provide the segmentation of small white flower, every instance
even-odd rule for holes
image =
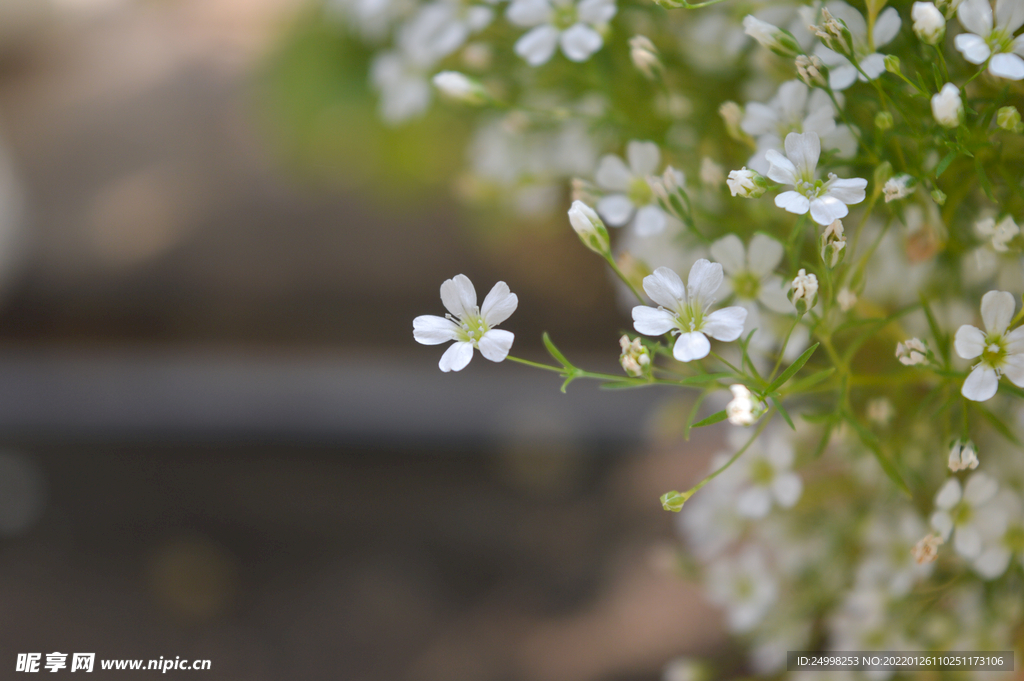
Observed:
[[[971,325],[962,325],[956,333],[954,346],[958,355],[965,359],[981,358],[965,381],[961,391],[965,398],[975,401],[986,401],[996,394],[999,377],[1004,374],[1017,386],[1024,387],[1024,326],[1007,333],[1007,329],[1013,316],[1015,305],[1013,294],[1000,291],[990,291],[982,297],[981,312],[986,332]]]
[[[1004,574],[1015,552],[1024,560],[1024,510],[1019,497],[1011,491],[1004,489],[988,504],[978,511],[978,526],[983,538],[983,547],[981,553],[972,561],[972,568],[983,578],[987,580],[994,579]]]
[[[837,294],[836,299],[842,311],[846,312],[853,308],[857,301],[857,295],[847,287],[843,287]]]
[[[915,337],[897,344],[896,352],[896,356],[902,365],[909,366],[923,364],[927,363],[927,345]]]
[[[774,273],[784,255],[784,248],[780,242],[764,234],[758,233],[752,237],[749,246],[745,248],[741,240],[734,234],[730,234],[714,242],[710,248],[710,253],[721,265],[727,278],[728,292],[723,292],[723,296],[731,292],[743,303],[760,302],[770,310],[784,314],[793,312],[793,308],[786,296],[785,284],[782,278]]]
[[[750,631],[762,620],[777,598],[778,586],[760,552],[749,546],[737,556],[725,558],[711,565],[707,573],[709,595],[712,601],[727,608],[727,620],[730,630],[739,633]]]
[[[911,550],[911,553],[916,563],[921,565],[934,562],[938,555],[938,549],[944,542],[943,538],[939,535],[935,533],[930,533],[917,542]]]
[[[615,14],[617,9],[614,0],[582,0],[578,3],[568,0],[512,0],[505,15],[511,23],[518,26],[533,27],[516,42],[513,50],[533,67],[548,62],[559,46],[566,57],[573,62],[584,62],[603,46],[603,39],[599,31]]]
[[[794,452],[791,444],[785,437],[777,432],[772,436],[765,438],[763,446],[753,447],[738,464],[737,474],[742,481],[739,493],[735,496],[736,510],[741,516],[749,518],[765,518],[774,504],[782,508],[791,508],[798,502],[802,494],[803,486],[801,477],[791,469],[794,462]]]
[[[979,464],[975,448],[973,443],[969,441],[965,442],[958,439],[951,447],[948,459],[948,467],[954,473],[962,470],[973,469],[977,468]]]
[[[937,45],[945,35],[945,17],[932,2],[915,2],[912,8],[913,29],[916,36],[922,41],[931,45]]]
[[[1024,80],[1024,60],[1018,55],[1024,55],[1024,37],[1013,38],[1013,34],[1024,24],[1024,4],[1017,0],[996,0],[994,16],[989,0],[964,0],[957,9],[957,16],[961,24],[968,32],[956,36],[954,43],[956,48],[968,62],[979,65],[988,62],[988,70],[992,75],[1012,80]]]
[[[506,283],[498,281],[484,299],[482,307],[477,307],[477,295],[472,283],[465,275],[460,274],[444,282],[440,289],[442,302],[450,313],[444,317],[429,315],[418,316],[414,320],[414,337],[417,342],[427,345],[435,345],[451,341],[455,341],[440,358],[439,367],[444,372],[461,370],[471,361],[474,347],[486,358],[495,362],[505,360],[515,337],[512,332],[492,328],[508,318],[515,310],[518,304],[518,297],[510,291]]]
[[[734,398],[727,404],[726,410],[729,422],[734,425],[747,426],[751,425],[757,421],[763,408],[760,403],[755,404],[752,394],[743,384],[736,384],[729,386]]]
[[[982,535],[979,524],[978,511],[994,498],[998,489],[996,481],[981,471],[971,475],[967,480],[966,484],[962,489],[958,479],[950,477],[937,492],[934,503],[937,508],[930,520],[931,526],[947,541],[954,532],[954,547],[959,554],[968,559],[978,558],[982,550]]]
[[[901,173],[890,178],[885,184],[883,188],[884,196],[886,203],[904,198],[912,193],[915,181],[913,177],[905,173]]]
[[[763,195],[766,189],[766,183],[763,177],[755,171],[744,168],[730,171],[726,183],[733,197],[739,196],[743,198],[758,198]]]
[[[671,332],[678,335],[672,354],[677,360],[685,362],[706,357],[710,351],[709,337],[724,341],[735,341],[742,333],[747,311],[737,306],[707,312],[714,301],[713,295],[719,288],[723,279],[722,265],[701,258],[690,269],[687,287],[673,270],[662,266],[643,280],[644,290],[659,307],[637,306],[632,309],[635,330],[642,334],[656,336]]]
[[[1011,216],[1007,216],[998,223],[991,217],[980,221],[975,224],[975,229],[980,236],[989,240],[993,249],[997,252],[1003,253],[1009,250],[1007,243],[1020,233],[1020,229]]]
[[[933,116],[940,125],[947,128],[956,128],[962,122],[964,115],[964,109],[959,90],[956,85],[947,82],[937,94],[932,96],[931,105]]]
[[[637,235],[646,236],[661,233],[665,228],[667,216],[658,205],[648,177],[655,173],[661,161],[659,147],[655,143],[633,140],[627,146],[628,167],[620,157],[610,154],[603,157],[598,166],[595,176],[598,185],[611,192],[598,201],[597,211],[609,225],[616,227],[627,224],[632,220]]]
[[[858,80],[864,81],[873,80],[885,72],[884,56],[874,50],[887,44],[894,39],[899,32],[901,25],[899,13],[894,7],[890,7],[881,12],[874,23],[872,39],[869,41],[867,24],[861,13],[844,2],[830,2],[826,7],[831,14],[845,22],[853,41],[852,47],[853,57],[857,62],[857,67],[846,57],[820,44],[814,52],[829,68],[829,84],[833,90],[844,90]]]
[[[791,284],[791,291],[790,296],[794,306],[801,302],[808,310],[815,305],[818,288],[818,280],[814,273],[807,274],[805,269],[801,268]]]
[[[790,133],[785,140],[786,157],[774,149],[767,152],[766,157],[770,165],[768,177],[775,181],[793,186],[794,190],[784,192],[776,197],[775,202],[777,206],[795,214],[804,214],[810,211],[811,217],[819,224],[826,226],[836,220],[847,216],[849,212],[847,206],[859,203],[864,200],[867,180],[859,178],[841,180],[831,173],[826,181],[816,179],[816,168],[820,153],[820,141],[816,132],[801,133]]]

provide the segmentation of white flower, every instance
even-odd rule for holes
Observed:
[[[615,14],[617,9],[614,0],[582,0],[578,4],[570,0],[512,0],[505,15],[513,25],[532,28],[517,41],[514,47],[515,52],[532,66],[538,66],[550,60],[558,46],[569,60],[582,63],[603,46],[603,39],[599,31]]]
[[[748,452],[740,465],[739,473],[745,483],[736,497],[736,510],[742,516],[749,518],[764,518],[775,504],[783,508],[792,508],[802,496],[803,485],[800,476],[791,470],[794,460],[794,452],[790,443],[782,436],[766,438],[763,448],[757,447]]]
[[[598,185],[611,192],[598,201],[597,211],[609,225],[617,227],[632,222],[637,235],[646,236],[660,233],[664,230],[667,216],[657,204],[655,194],[647,177],[655,173],[660,163],[660,152],[658,146],[652,142],[633,140],[627,146],[628,167],[620,157],[610,154],[603,157],[598,166],[595,176]],[[679,173],[678,182],[683,183]]]
[[[932,113],[935,119],[941,126],[948,128],[955,128],[959,126],[964,116],[964,109],[959,90],[956,85],[947,82],[936,95],[932,95],[931,102]]]
[[[1024,55],[1024,36],[1014,39],[1013,35],[1024,22],[1024,4],[1017,0],[996,0],[994,17],[989,0],[965,0],[957,9],[957,18],[968,32],[956,36],[954,44],[968,62],[979,65],[988,61],[988,70],[992,75],[1012,80],[1024,80],[1024,62],[1019,55]]]
[[[999,377],[1004,374],[1017,386],[1024,387],[1024,326],[1007,333],[1007,329],[1013,316],[1015,305],[1013,294],[1000,291],[990,291],[982,297],[981,312],[986,332],[971,325],[963,325],[957,331],[954,344],[957,354],[964,359],[980,358],[963,385],[961,393],[970,400],[986,401],[996,394]]]
[[[948,467],[953,472],[970,469],[972,470],[978,467],[979,463],[975,449],[974,444],[969,441],[965,442],[958,439],[951,447],[948,459]]]
[[[1005,572],[1014,553],[1019,553],[1024,560],[1024,520],[1021,502],[1017,495],[1009,490],[1004,489],[988,504],[978,511],[978,527],[983,539],[983,549],[972,563],[972,568],[982,577],[989,580],[997,578]]]
[[[726,410],[729,422],[735,425],[748,426],[756,422],[763,410],[763,405],[754,402],[751,392],[742,383],[729,386],[734,398],[727,405]]]
[[[971,475],[962,489],[958,479],[950,477],[937,492],[934,503],[937,508],[930,520],[931,526],[947,541],[955,530],[954,547],[959,554],[968,559],[976,559],[982,551],[982,535],[979,525],[978,511],[994,498],[998,489],[996,481],[984,473],[978,472]]]
[[[844,287],[837,293],[836,298],[837,302],[843,312],[849,311],[857,303],[857,295],[847,287]]]
[[[793,186],[794,190],[784,192],[776,197],[775,202],[777,206],[795,214],[805,214],[809,210],[812,218],[824,227],[849,214],[847,206],[864,201],[867,180],[859,178],[851,179],[840,179],[830,172],[827,181],[816,180],[816,168],[820,153],[820,140],[815,132],[802,133],[789,133],[785,140],[786,157],[775,150],[769,150],[765,156],[770,165],[768,177],[775,181]]]
[[[878,15],[873,28],[872,40],[869,40],[867,24],[860,12],[844,2],[830,2],[826,7],[831,14],[845,22],[853,41],[851,48],[860,70],[846,57],[820,44],[814,52],[829,68],[829,84],[833,90],[844,90],[858,80],[864,81],[873,80],[885,72],[884,56],[874,50],[889,43],[899,33],[901,22],[898,11],[892,7],[887,8]]]
[[[766,184],[764,178],[757,172],[744,167],[740,170],[734,170],[730,171],[726,183],[733,197],[739,196],[743,198],[759,198],[766,190]]]
[[[785,284],[782,278],[773,272],[784,256],[784,249],[781,243],[766,235],[759,233],[753,236],[747,249],[735,234],[730,234],[714,242],[710,248],[711,256],[720,263],[727,278],[728,291],[723,292],[723,296],[732,291],[740,301],[751,303],[757,300],[770,310],[781,313],[793,313],[793,308],[786,296]]]
[[[811,132],[818,134],[821,145],[826,149],[836,149],[839,157],[845,158],[854,156],[858,143],[847,125],[836,125],[834,105],[825,91],[819,88],[811,89],[801,80],[791,80],[781,84],[773,98],[765,103],[751,102],[746,105],[740,125],[741,130],[757,139],[757,149],[748,162],[748,166],[761,173],[768,173],[769,165],[765,157],[769,149],[782,150],[784,140],[790,132],[802,133]],[[841,95],[836,99],[842,104]]]
[[[915,2],[912,8],[913,29],[916,36],[922,41],[931,45],[937,45],[945,35],[945,17],[932,2]]]
[[[904,198],[912,193],[915,182],[913,177],[905,173],[901,173],[894,176],[887,181],[883,187],[884,197],[886,203]]]
[[[909,366],[923,364],[927,363],[927,347],[919,338],[914,337],[903,342],[897,343],[896,356],[902,365]]]
[[[415,65],[404,55],[396,50],[379,54],[371,64],[370,72],[371,82],[380,93],[380,115],[388,123],[398,123],[422,114],[429,106],[432,96],[431,88],[423,69]]]
[[[727,608],[727,620],[730,630],[739,633],[750,631],[761,621],[777,598],[778,587],[760,552],[749,546],[737,556],[725,558],[711,565],[707,573],[709,595],[712,601]]]
[[[984,238],[989,239],[993,250],[1002,253],[1009,251],[1007,243],[1020,233],[1020,229],[1011,216],[1007,216],[997,224],[994,219],[990,217],[976,223],[975,228],[978,234]]]
[[[477,307],[477,295],[472,283],[465,275],[460,274],[444,282],[440,290],[442,302],[450,313],[444,317],[429,315],[418,316],[414,320],[414,337],[417,342],[427,345],[434,345],[452,341],[457,341],[447,349],[440,359],[439,368],[445,372],[461,370],[471,361],[474,347],[486,358],[496,363],[504,360],[510,349],[514,339],[513,333],[492,328],[508,318],[515,310],[518,304],[518,297],[510,291],[506,283],[498,281],[484,299],[482,307]]]
[[[662,266],[643,280],[644,290],[659,307],[637,306],[632,309],[635,330],[642,334],[656,336],[671,332],[678,335],[672,354],[677,360],[685,362],[706,357],[710,351],[709,337],[724,341],[735,341],[742,333],[747,311],[741,307],[730,307],[708,313],[709,308],[715,299],[711,296],[719,289],[723,279],[722,265],[701,259],[694,264],[689,273],[687,287],[673,270]]]
[[[818,288],[818,280],[814,273],[807,274],[805,269],[801,268],[796,276],[791,283],[791,291],[790,296],[793,304],[803,303],[807,311],[815,305]]]

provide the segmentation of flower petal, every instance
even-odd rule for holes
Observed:
[[[1005,359],[1001,368],[1004,375],[1012,382],[1019,387],[1024,387],[1024,355],[1020,354],[1010,354]]]
[[[930,526],[934,529],[941,535],[944,540],[948,540],[953,528],[953,522],[951,516],[945,511],[940,510],[933,513],[930,519]]]
[[[885,57],[879,53],[873,53],[868,55],[859,61],[860,70],[864,72],[861,77],[866,76],[868,80],[873,80],[885,72]]]
[[[770,165],[767,175],[771,179],[777,182],[790,185],[795,185],[797,181],[797,171],[795,165],[778,151],[774,149],[770,149],[765,152],[765,157]]]
[[[687,298],[686,290],[680,277],[676,272],[666,267],[660,267],[643,279],[643,288],[648,295],[656,303],[677,313]]]
[[[793,162],[798,174],[813,177],[820,154],[820,139],[816,133],[809,132],[807,133],[790,133],[786,136],[785,143],[786,156]]]
[[[583,0],[576,6],[578,20],[594,25],[598,25],[606,23],[612,19],[615,15],[617,10],[616,4],[614,0]]]
[[[957,526],[954,538],[954,547],[959,554],[968,559],[976,558],[981,553],[982,545],[982,538],[976,527],[971,524]]]
[[[478,347],[482,355],[487,359],[494,362],[499,362],[504,360],[508,354],[514,341],[514,334],[508,331],[499,329],[491,329],[485,333],[478,343]]]
[[[488,326],[495,326],[506,320],[517,309],[518,301],[516,294],[511,293],[507,284],[500,280],[492,288],[485,298],[481,310],[481,315]]]
[[[633,176],[626,164],[621,158],[612,154],[602,157],[595,175],[595,180],[602,188],[610,190],[627,191]]]
[[[667,221],[665,213],[656,205],[648,205],[639,209],[634,219],[634,228],[638,236],[649,236],[661,233],[664,229]]]
[[[867,184],[867,180],[862,178],[855,178],[843,179],[838,178],[829,180],[827,194],[840,200],[849,205],[853,205],[859,203],[865,199],[865,191]]]
[[[842,201],[830,195],[825,195],[810,201],[809,207],[812,219],[819,224],[826,227],[836,220],[847,216],[849,212],[847,205]]]
[[[1009,356],[1015,355],[1024,354],[1024,326],[1012,330],[1003,337],[1006,344],[1006,350]]]
[[[710,350],[710,343],[707,337],[702,333],[698,332],[682,333],[674,344],[673,353],[674,358],[683,362],[688,362],[697,359],[701,359],[707,356]]]
[[[624,225],[629,221],[633,214],[634,206],[631,200],[625,194],[611,194],[603,197],[599,200],[596,207],[603,220],[610,226],[617,227]]]
[[[735,340],[742,334],[747,314],[747,310],[739,306],[733,306],[714,311],[706,317],[702,328],[703,332],[715,339],[728,342]]]
[[[780,276],[774,275],[762,281],[758,297],[759,301],[772,311],[785,314],[791,313],[795,310],[787,295],[786,284]]]
[[[660,162],[660,151],[658,147],[655,143],[647,141],[639,141],[633,140],[627,146],[627,156],[633,175],[637,177],[641,177],[655,173]]]
[[[958,479],[954,478],[948,478],[937,493],[934,502],[936,507],[947,511],[951,509],[959,503],[962,497],[962,490]]]
[[[432,315],[417,316],[413,321],[414,329],[414,339],[418,342],[425,345],[436,345],[455,339],[459,327],[449,319]]]
[[[701,257],[691,268],[688,276],[687,289],[690,300],[695,301],[697,305],[702,307],[712,300],[712,295],[720,288],[723,278],[723,269],[719,263],[713,263]]]
[[[775,199],[776,206],[782,208],[788,212],[796,214],[804,214],[809,211],[810,203],[806,196],[795,191],[787,191],[778,195]]]
[[[557,47],[560,33],[555,27],[548,24],[543,24],[531,30],[518,39],[514,46],[514,52],[532,66],[538,66],[547,62],[553,55]]]
[[[1010,562],[1012,555],[1010,551],[1005,547],[1001,546],[991,546],[985,549],[975,560],[972,566],[976,572],[986,580],[992,580],[1004,574]]]
[[[901,20],[898,12],[894,7],[889,7],[882,12],[876,19],[873,30],[873,41],[876,48],[886,45],[894,39],[899,32],[901,25]]]
[[[1002,335],[1006,330],[1014,314],[1015,300],[1011,293],[1003,291],[989,291],[982,297],[981,312],[986,331],[990,334]]]
[[[469,363],[472,358],[473,352],[473,347],[471,343],[467,342],[456,342],[449,347],[442,356],[439,362],[439,367],[443,372],[458,371],[462,370]]]
[[[779,119],[774,109],[764,104],[757,102],[751,102],[746,105],[744,109],[744,117],[740,125],[741,130],[753,136],[757,137],[764,134],[773,133],[778,129]]]
[[[957,17],[962,26],[970,32],[986,38],[993,29],[993,15],[989,0],[965,0],[957,7]]]
[[[731,276],[746,271],[746,253],[742,241],[733,233],[728,235],[712,243],[709,250],[712,257],[721,264],[725,272]]]
[[[969,503],[972,507],[977,507],[986,503],[994,497],[998,491],[998,484],[995,479],[983,472],[976,472],[965,482],[963,498],[965,502]]]
[[[779,505],[784,508],[790,508],[796,504],[802,493],[802,479],[796,473],[790,472],[778,475],[772,482],[772,490]]]
[[[985,334],[979,329],[971,325],[963,325],[958,330],[955,336],[954,347],[957,353],[961,358],[968,359],[973,359],[981,355],[985,347]]]
[[[966,61],[975,64],[981,64],[985,62],[991,54],[991,51],[984,39],[976,35],[970,33],[966,33],[955,36],[954,43],[956,48],[963,56]]]
[[[552,19],[554,13],[551,4],[546,0],[513,0],[506,12],[506,16],[510,23],[522,27],[531,27],[547,23]]]
[[[1020,80],[1024,79],[1024,60],[1015,54],[1004,53],[994,55],[989,63],[989,70],[993,75],[1010,80]]]
[[[739,515],[749,518],[762,518],[766,516],[770,510],[772,501],[770,493],[768,489],[762,486],[754,486],[748,488],[739,494],[736,499],[736,510]]]
[[[996,0],[995,11],[995,24],[1002,30],[1011,35],[1024,24],[1024,4],[1018,0]]]
[[[983,365],[979,365],[973,369],[965,381],[961,391],[962,395],[968,399],[979,402],[986,401],[995,395],[998,387],[998,379],[994,370]]]
[[[561,33],[560,43],[563,54],[571,61],[579,63],[585,61],[603,46],[603,38],[594,29],[582,23],[577,23]]]
[[[844,90],[857,81],[859,74],[855,66],[848,62],[844,65],[840,65],[829,70],[829,85],[833,90],[838,91]]]
[[[648,306],[635,306],[632,311],[635,330],[639,333],[650,336],[661,336],[676,327],[676,316],[666,310],[653,308]]]
[[[443,304],[450,313],[461,319],[467,315],[475,313],[476,309],[477,296],[472,282],[464,274],[459,274],[452,279],[446,280],[441,286],[440,293]]]

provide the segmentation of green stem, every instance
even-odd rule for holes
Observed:
[[[749,448],[765,429],[774,414],[774,410],[770,410],[762,419],[760,424],[752,435],[747,441],[726,463],[706,477],[693,487],[686,493],[687,499],[698,491],[709,482],[726,470]]]
[[[803,314],[798,313],[798,314],[786,335],[779,351],[779,355],[774,367],[767,380],[768,384],[770,385],[781,365],[786,348],[791,335],[802,318]]]
[[[603,253],[603,255],[611,268],[624,284],[625,283],[641,304],[646,304],[646,301],[643,296],[639,291],[620,269],[610,252]]]
[[[549,365],[539,363],[509,355],[505,359],[525,365],[540,369],[558,373],[562,373],[566,370],[564,367],[560,367]]]

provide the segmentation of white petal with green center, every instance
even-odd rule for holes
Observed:
[[[1002,335],[1006,330],[1013,316],[1015,305],[1014,295],[1004,291],[990,291],[983,296],[981,304],[981,313],[985,328],[989,335]]]

